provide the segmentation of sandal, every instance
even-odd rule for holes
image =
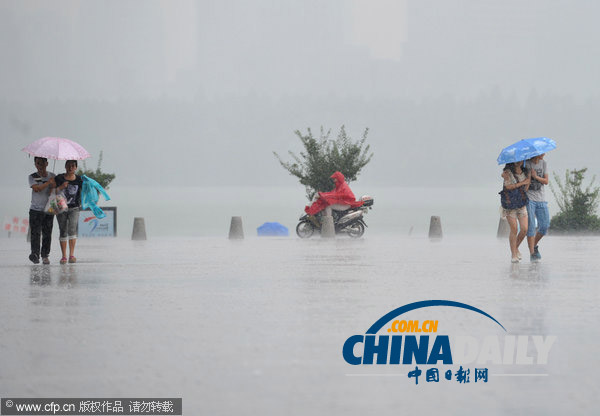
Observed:
[[[65,264],[67,263],[67,259],[66,257],[62,257],[60,261],[60,264]]]
[[[76,257],[74,256],[70,256],[68,262],[71,263],[76,263]]]

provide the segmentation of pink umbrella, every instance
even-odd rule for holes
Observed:
[[[44,137],[30,144],[21,150],[33,156],[42,157],[57,160],[83,160],[92,156],[82,146],[75,142],[64,138],[54,137]]]

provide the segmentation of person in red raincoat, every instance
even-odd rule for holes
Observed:
[[[344,175],[341,172],[337,171],[330,176],[334,179],[335,189],[330,192],[319,192],[319,198],[310,206],[305,206],[305,212],[310,215],[315,215],[327,207],[336,205],[339,206],[348,206],[344,209],[351,207],[357,207],[362,205],[364,201],[356,201],[355,197],[349,186],[345,181]]]

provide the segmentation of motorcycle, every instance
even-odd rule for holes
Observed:
[[[343,211],[332,211],[335,232],[338,234],[346,233],[353,238],[358,238],[362,236],[367,226],[363,217],[372,207],[374,203],[374,199],[369,196],[364,196],[359,199],[363,201],[363,205],[355,208],[350,208]],[[321,232],[321,219],[324,214],[323,210],[314,217],[305,214],[299,218],[299,222],[296,227],[296,233],[301,238],[309,238],[317,231]]]

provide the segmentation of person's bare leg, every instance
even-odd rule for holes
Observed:
[[[516,243],[517,239],[517,219],[509,216],[506,217],[510,229],[509,234],[509,245],[511,253],[512,258],[518,258],[517,247]]]
[[[527,239],[528,246],[530,254],[531,255],[535,254],[534,253],[534,248],[536,244],[536,236],[528,236]]]
[[[516,246],[517,252],[519,246],[526,236],[528,228],[528,220],[527,216],[522,216],[519,218],[520,230],[516,239]]]
[[[69,242],[69,246],[70,256],[74,256],[74,252],[77,239],[70,239]]]

